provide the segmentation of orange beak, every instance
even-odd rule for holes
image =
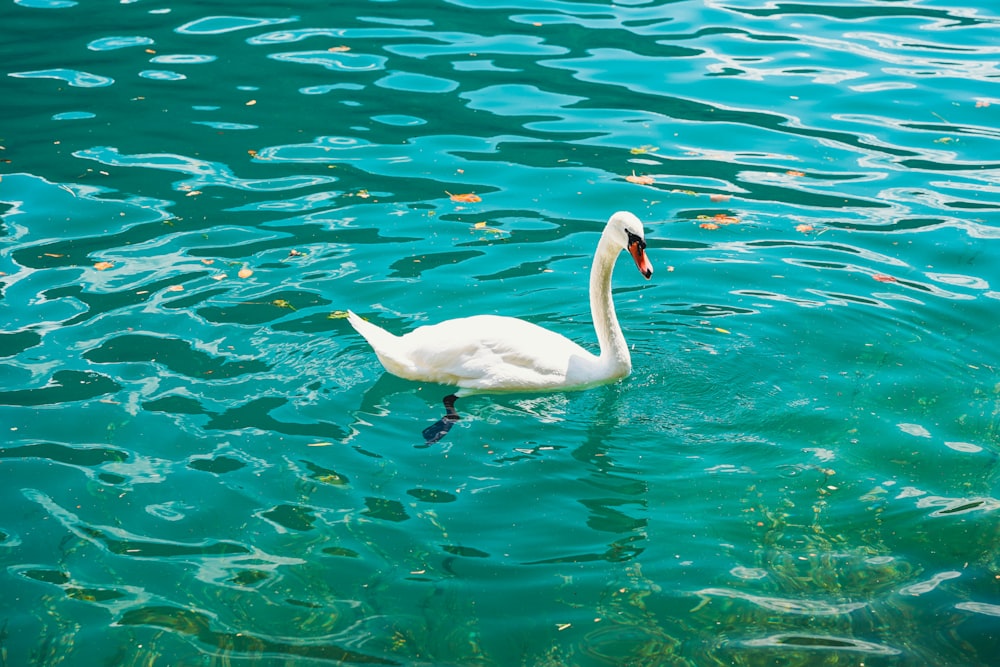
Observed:
[[[632,238],[628,246],[628,250],[632,257],[639,271],[646,279],[650,278],[653,272],[653,268],[645,252],[646,243],[641,239],[637,238]]]

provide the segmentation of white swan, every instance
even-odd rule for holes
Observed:
[[[402,336],[396,336],[348,311],[348,321],[370,345],[387,371],[404,379],[458,386],[458,390],[443,400],[448,414],[436,425],[423,432],[429,443],[440,439],[458,416],[453,404],[458,397],[484,392],[572,390],[604,384],[627,376],[631,371],[630,353],[616,316],[612,298],[611,279],[614,266],[621,251],[628,250],[640,272],[648,279],[654,272],[645,252],[646,246],[642,224],[633,213],[621,211],[611,216],[599,241],[590,274],[590,305],[601,354],[594,355],[566,337],[521,319],[492,315],[481,315],[455,319],[420,327]]]

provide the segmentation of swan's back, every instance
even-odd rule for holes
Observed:
[[[454,385],[465,389],[467,393],[477,391],[509,391],[565,388],[593,382],[599,359],[571,340],[537,325],[516,318],[492,315],[482,315],[455,319],[418,328],[402,336],[395,336],[351,313],[350,322],[369,343],[388,372],[407,379]]]

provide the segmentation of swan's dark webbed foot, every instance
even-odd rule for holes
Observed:
[[[446,414],[434,424],[423,430],[422,434],[425,439],[424,447],[428,446],[437,442],[443,438],[453,426],[455,422],[461,419],[454,406],[458,397],[454,394],[450,394],[443,399],[443,403],[446,410]]]

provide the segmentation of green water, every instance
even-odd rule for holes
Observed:
[[[561,2],[556,0],[222,4],[21,0],[0,7],[3,47],[0,148],[0,665],[293,665],[336,664],[524,666],[1000,665],[1000,383],[997,349],[1000,272],[1000,15],[990,2],[879,1],[806,4],[761,1]],[[631,378],[587,392],[466,397],[458,403],[464,417],[440,443],[422,448],[421,430],[440,417],[447,388],[388,377],[340,313],[348,308],[395,332],[460,315],[495,313],[524,317],[593,347],[586,288],[590,261],[605,219],[621,208],[643,219],[655,275],[648,283],[623,261],[615,274],[615,304],[634,358]]]

